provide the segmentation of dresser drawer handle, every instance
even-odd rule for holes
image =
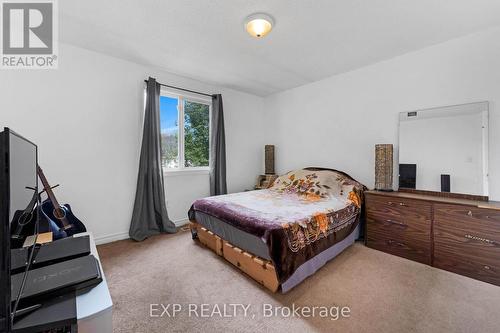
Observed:
[[[467,215],[471,217],[473,216],[473,215],[472,211],[468,211]]]
[[[407,226],[406,224],[399,222],[388,219],[387,218],[386,222],[397,225],[405,227]]]
[[[394,245],[392,244],[397,245],[403,247],[406,245],[404,244],[393,240],[389,240],[387,241],[388,245]]]
[[[486,265],[485,264],[484,269],[489,270],[490,270],[490,266]]]
[[[489,239],[478,237],[479,236],[475,236],[468,234],[467,234],[463,236],[467,239],[475,240],[483,242],[494,245],[498,245],[498,242]]]
[[[392,206],[393,205],[405,206],[407,205],[403,202],[396,203],[391,201],[388,201],[387,204]]]

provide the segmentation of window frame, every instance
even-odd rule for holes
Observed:
[[[210,166],[211,129],[212,130],[211,122],[212,116],[212,99],[209,97],[200,96],[193,94],[185,93],[181,93],[174,90],[162,87],[160,91],[160,96],[168,97],[177,99],[178,125],[178,150],[179,168],[171,168],[163,167],[163,172],[167,175],[172,175],[185,173],[202,174],[209,174]],[[185,167],[185,148],[184,125],[185,121],[184,106],[184,100],[209,106],[209,165],[201,167]]]

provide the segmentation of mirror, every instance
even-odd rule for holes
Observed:
[[[484,196],[488,196],[488,102],[473,103],[399,113],[399,185],[400,189],[408,189],[439,192],[446,192]]]

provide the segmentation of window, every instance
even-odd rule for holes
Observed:
[[[162,165],[165,170],[207,169],[209,165],[209,152],[210,128],[209,124],[211,104],[211,100],[174,94],[163,90],[160,99],[160,112],[161,134],[162,156]]]

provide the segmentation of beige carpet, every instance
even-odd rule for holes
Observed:
[[[500,287],[484,283],[370,249],[358,243],[349,248],[314,275],[287,294],[271,294],[212,252],[193,243],[188,232],[182,232],[175,235],[165,235],[157,236],[140,243],[127,240],[104,245],[98,247],[114,303],[113,316],[114,332],[259,332],[271,330],[281,332],[495,332],[500,332]],[[262,303],[278,306],[349,306],[351,313],[350,317],[333,320],[317,316],[313,318],[283,317],[263,317]],[[236,317],[218,317],[206,318],[194,317],[202,314],[199,309],[189,315],[188,303],[199,305],[207,302],[210,306],[234,303],[250,305],[247,318],[241,310]],[[181,304],[183,310],[174,317],[149,317],[150,303]]]

